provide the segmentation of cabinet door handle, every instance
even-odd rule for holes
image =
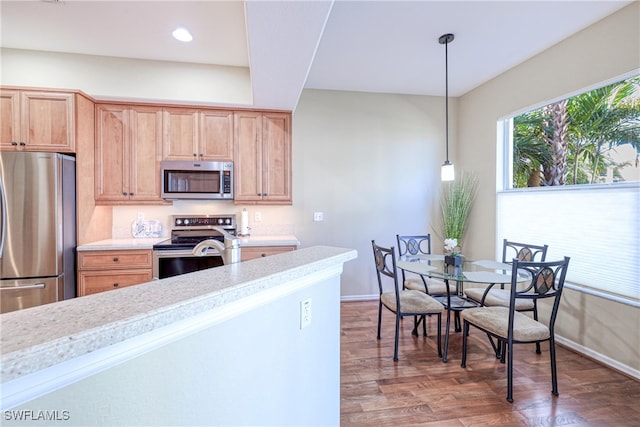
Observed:
[[[119,285],[119,283],[114,283],[113,285],[114,287],[118,287]]]
[[[26,146],[26,143],[24,142],[20,142],[20,144],[18,145],[22,146]]]
[[[119,258],[118,257],[114,257],[113,260],[114,262],[118,262],[119,260]]]
[[[134,196],[134,193],[129,193],[129,196]]]
[[[261,256],[262,257],[266,257],[267,256],[266,253],[262,253]]]
[[[13,141],[12,140],[11,145],[16,146],[19,144],[15,141]]]
[[[123,196],[127,196],[129,194],[127,192],[123,192],[122,194]]]

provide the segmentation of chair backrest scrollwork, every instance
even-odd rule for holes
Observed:
[[[431,254],[431,242],[430,233],[425,235],[396,235],[398,246],[398,256],[426,254]]]
[[[570,258],[565,256],[563,260],[548,262],[534,262],[520,261],[514,258],[512,268],[512,282],[510,300],[510,321],[516,306],[515,299],[528,299],[536,301],[545,298],[554,298],[553,306],[550,313],[548,326],[550,330],[553,330],[567,271]],[[518,275],[526,274],[529,278],[525,287],[519,282],[520,288],[516,290],[518,283]]]
[[[503,244],[503,254],[502,261],[505,263],[511,263],[513,259],[517,259],[520,261],[535,262],[533,261],[541,262],[545,262],[548,246],[549,245],[535,245],[531,244],[514,242],[504,239]]]

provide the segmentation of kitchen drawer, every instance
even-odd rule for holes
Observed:
[[[152,250],[123,250],[109,251],[82,251],[78,252],[78,270],[85,270],[122,269],[143,268],[151,269],[152,265]]]
[[[257,246],[241,247],[241,261],[245,261],[258,258],[296,250],[296,245],[292,245],[288,246]]]
[[[78,291],[79,296],[83,296],[92,294],[121,288],[147,282],[152,280],[152,275],[151,270],[133,270],[131,271],[108,271],[80,272],[79,277]]]

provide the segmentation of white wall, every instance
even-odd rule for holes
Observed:
[[[355,248],[361,254],[357,260],[346,265],[342,278],[342,296],[377,295],[377,284],[374,272],[371,240],[387,246],[396,246],[395,234],[428,233],[435,222],[434,205],[438,199],[440,165],[444,159],[444,102],[442,98],[329,91],[304,90],[294,117],[294,207],[298,216],[296,223],[296,233],[305,245],[325,244]],[[324,222],[312,222],[313,211],[324,211]],[[454,118],[456,104],[453,100],[451,107]],[[455,129],[455,118],[451,127]]]
[[[113,98],[126,100],[182,102],[224,105],[231,104],[252,104],[252,92],[249,68],[128,59],[85,55],[55,53],[4,48],[0,49],[1,67],[0,81],[2,85],[45,87],[80,90],[96,98],[105,99]]]

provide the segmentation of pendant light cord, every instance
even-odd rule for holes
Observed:
[[[449,136],[449,128],[448,124],[449,112],[449,107],[448,84],[448,45],[449,41],[448,38],[445,42],[445,111],[445,121],[446,127],[445,131],[446,149],[446,162],[449,163],[449,156],[448,158],[449,150],[448,142]]]

